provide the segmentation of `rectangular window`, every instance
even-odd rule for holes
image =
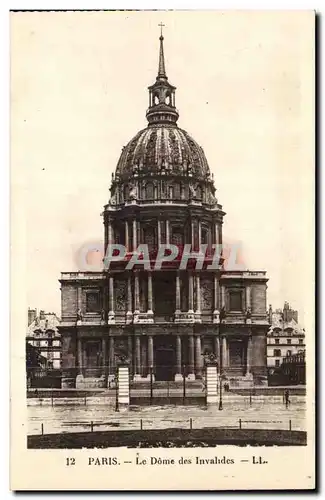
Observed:
[[[280,357],[281,355],[281,350],[279,349],[274,349],[273,354],[274,357]]]
[[[233,290],[229,292],[229,310],[232,311],[242,311],[242,291],[238,290]]]
[[[275,366],[278,367],[280,366],[280,360],[275,360]]]
[[[279,339],[275,339],[275,344],[279,344]]]
[[[291,342],[291,339],[287,339],[287,342],[290,346]]]
[[[88,291],[90,292],[86,292],[86,312],[100,312],[101,308],[100,299],[100,295],[99,291]]]
[[[304,339],[299,339],[299,343],[301,346],[304,342]]]

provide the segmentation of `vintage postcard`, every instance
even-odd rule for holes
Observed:
[[[11,11],[11,219],[12,223],[11,398],[11,489],[18,490],[204,490],[315,489],[314,153],[315,15],[312,11]]]

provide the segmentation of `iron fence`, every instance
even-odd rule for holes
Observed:
[[[120,419],[112,418],[108,422],[84,421],[75,421],[62,423],[60,433],[73,432],[92,432],[106,430],[104,431],[120,428],[121,431],[126,430],[140,430],[144,431],[159,430],[164,430],[168,428],[181,429],[201,429],[208,428],[250,430],[262,429],[267,430],[284,430],[289,431],[302,430],[301,421],[292,419],[284,420],[252,420],[243,418],[231,419],[226,425],[222,422],[218,423],[218,419],[211,417],[204,417],[204,422],[198,417],[190,417],[186,419],[174,421],[173,424],[168,427],[161,425],[161,420],[154,417],[149,417],[145,418],[137,418],[123,419],[122,423]],[[29,435],[40,435],[58,433],[53,431],[53,427],[42,422],[39,425],[39,431]]]

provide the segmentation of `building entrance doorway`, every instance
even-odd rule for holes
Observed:
[[[174,380],[175,372],[175,352],[174,339],[163,338],[157,337],[155,340],[154,350],[155,352],[155,381],[170,381]]]
[[[229,362],[231,370],[241,375],[245,375],[245,353],[244,342],[235,340],[229,342]]]
[[[102,361],[101,344],[99,341],[85,341],[85,364],[83,372],[85,377],[100,377],[102,370],[101,365]]]

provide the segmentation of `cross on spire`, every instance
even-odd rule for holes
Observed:
[[[160,23],[158,26],[161,28],[161,37],[163,37],[162,28],[166,26],[161,22]]]

